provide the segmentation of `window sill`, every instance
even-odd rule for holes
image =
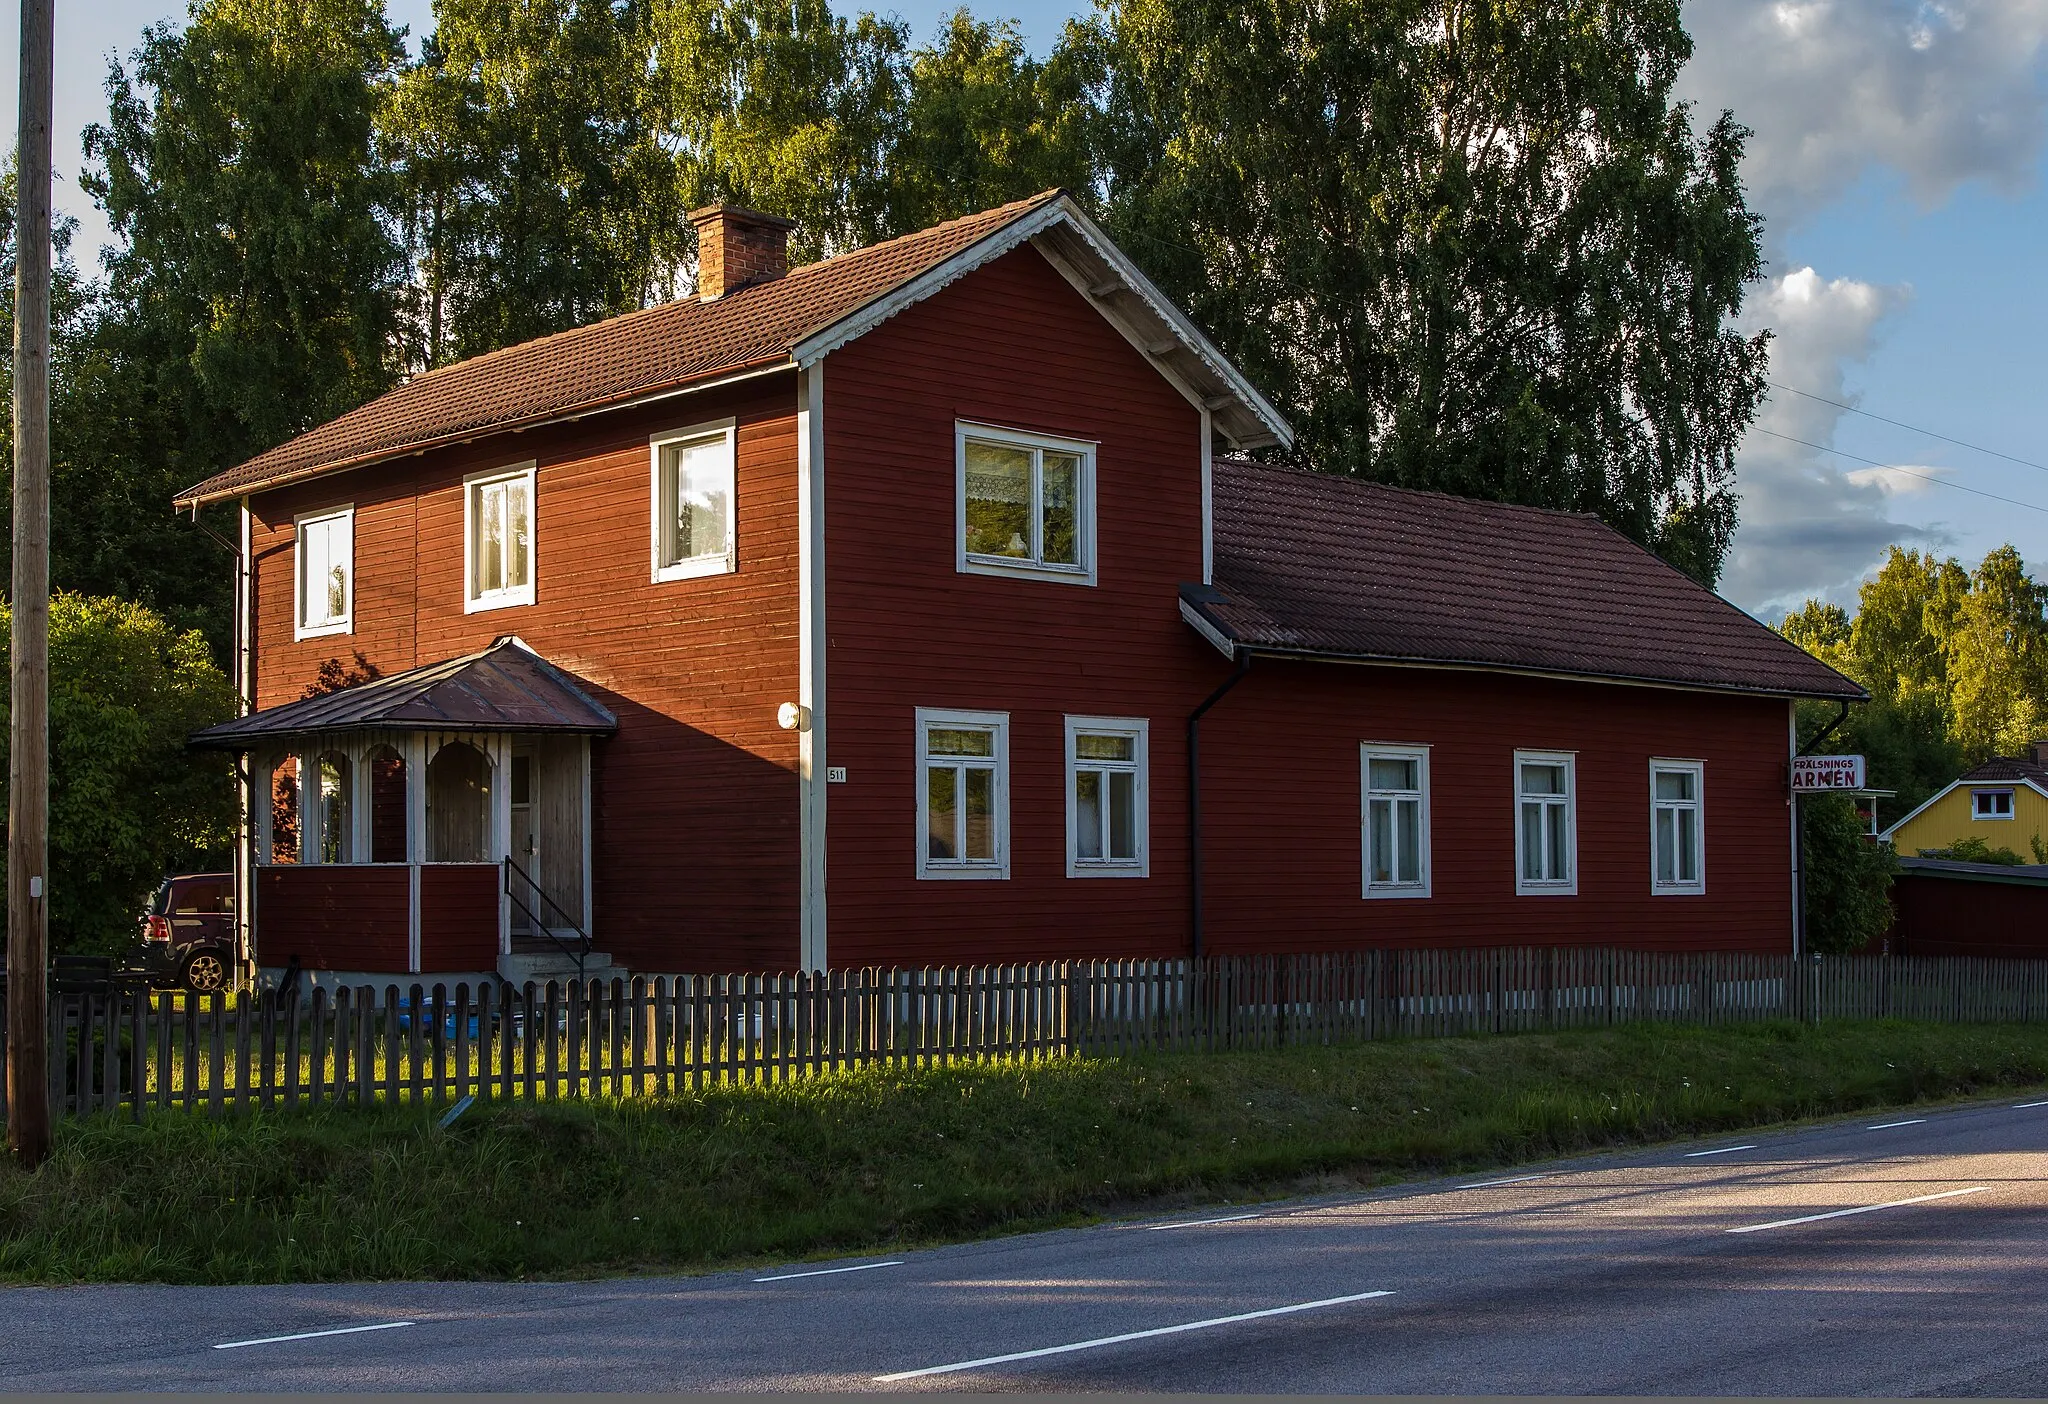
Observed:
[[[1554,883],[1539,883],[1517,882],[1516,896],[1540,897],[1577,896],[1576,881]]]
[[[531,606],[534,602],[534,593],[530,588],[522,591],[479,597],[471,597],[465,601],[465,614],[473,614],[497,609],[521,606]]]
[[[719,555],[693,558],[658,567],[653,574],[653,583],[665,583],[682,580],[737,573],[736,563],[730,555]]]
[[[1096,583],[1094,570],[1088,567],[1076,566],[1044,565],[1015,559],[966,555],[959,560],[959,573],[1001,577],[1039,580],[1092,587]]]
[[[345,619],[340,621],[314,626],[295,625],[294,640],[299,641],[317,638],[352,634],[352,619]]]
[[[1070,879],[1129,878],[1143,879],[1149,876],[1148,864],[1141,862],[1117,864],[1099,863],[1087,863],[1074,861],[1069,864],[1067,875]]]
[[[922,867],[917,875],[920,880],[1008,880],[1009,872],[1006,864],[990,864],[977,866]]]
[[[1652,896],[1704,896],[1706,891],[1705,886],[1703,882],[1691,884],[1671,884],[1653,883]]]
[[[1368,885],[1362,894],[1364,900],[1424,900],[1433,896],[1429,884],[1414,885]]]

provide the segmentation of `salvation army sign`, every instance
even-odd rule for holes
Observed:
[[[1806,793],[1857,791],[1865,788],[1865,757],[1861,755],[1812,755],[1792,758],[1790,776],[1792,793]]]

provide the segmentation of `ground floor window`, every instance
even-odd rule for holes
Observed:
[[[1514,760],[1517,812],[1516,836],[1517,892],[1524,895],[1569,895],[1576,892],[1575,848],[1575,755],[1563,752],[1516,751]]]
[[[1664,895],[1704,892],[1703,861],[1703,764],[1696,761],[1655,760],[1651,762],[1653,891]]]
[[[1069,877],[1142,877],[1148,873],[1148,722],[1143,718],[1066,717],[1068,872]]]
[[[1366,744],[1362,748],[1364,895],[1369,898],[1429,896],[1430,889],[1428,796],[1428,748]]]
[[[916,716],[918,772],[918,877],[923,878],[1007,878],[1009,874],[1008,811],[1008,713],[918,709]]]

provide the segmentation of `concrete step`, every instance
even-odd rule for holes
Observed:
[[[563,981],[577,978],[579,972],[575,958],[552,946],[544,951],[517,951],[499,956],[498,974],[516,987],[530,980],[543,985],[547,980]],[[583,978],[605,980],[626,975],[624,968],[613,963],[610,956],[602,952],[593,951],[585,956],[581,973]]]

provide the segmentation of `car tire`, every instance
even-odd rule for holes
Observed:
[[[187,954],[180,963],[179,983],[188,993],[205,994],[227,988],[230,967],[226,954],[217,948],[202,947]]]

